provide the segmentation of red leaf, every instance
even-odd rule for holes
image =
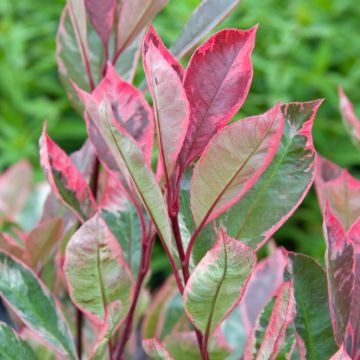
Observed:
[[[184,85],[190,104],[191,118],[187,134],[180,156],[180,162],[182,169],[202,153],[205,147],[213,135],[227,124],[243,104],[248,93],[253,75],[251,56],[255,41],[256,26],[246,31],[232,29],[220,31],[214,35],[193,54],[184,77]]]
[[[92,215],[96,210],[96,203],[92,193],[86,181],[83,177],[80,172],[75,166],[72,161],[62,149],[51,140],[46,131],[46,123],[44,123],[43,133],[40,139],[40,154],[41,164],[53,191],[60,201],[70,208],[81,221],[84,221]]]
[[[90,17],[92,23],[97,33],[106,47],[110,36],[113,24],[114,14],[116,6],[116,0],[85,0],[86,9]]]
[[[181,81],[182,75],[182,68],[176,60],[165,47],[160,38],[152,26],[145,37],[143,45],[143,63],[149,89],[154,103],[155,123],[157,131],[159,146],[160,158],[164,168],[165,177],[168,183],[175,166],[177,159],[185,137],[189,122],[189,104]]]

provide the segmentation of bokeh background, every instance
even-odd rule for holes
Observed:
[[[228,27],[248,28],[259,22],[255,51],[253,56],[254,78],[249,95],[237,118],[261,113],[278,102],[305,101],[320,98],[326,99],[319,112],[314,128],[314,139],[317,150],[323,155],[343,166],[350,167],[352,174],[360,173],[360,155],[347,136],[343,127],[338,109],[337,85],[341,84],[360,112],[360,1],[349,0],[242,0],[239,6],[219,28]],[[38,159],[38,142],[44,117],[48,122],[49,132],[56,142],[68,152],[80,147],[86,136],[85,127],[80,115],[72,109],[58,78],[55,57],[55,36],[59,19],[65,0],[0,0],[0,171],[22,158],[28,158],[36,169],[36,182],[43,178]],[[278,243],[295,250],[312,255],[321,260],[324,252],[324,244],[321,227],[321,218],[313,189],[300,208],[275,236]],[[199,0],[171,0],[163,12],[157,16],[154,24],[167,45],[171,45],[195,7],[199,4]],[[139,83],[143,79],[140,68],[136,78]]]

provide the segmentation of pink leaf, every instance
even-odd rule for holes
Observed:
[[[191,181],[191,208],[195,223],[199,228],[209,222],[235,204],[247,193],[270,164],[279,146],[284,126],[284,119],[279,103],[274,108],[261,115],[243,119],[228,126],[214,136],[199,160],[194,169]]]
[[[38,272],[41,268],[46,262],[51,254],[52,254],[57,243],[62,238],[64,226],[62,218],[56,218],[41,223],[36,226],[27,236],[25,241],[26,261],[29,265],[34,271]]]
[[[170,354],[159,340],[155,338],[150,338],[152,339],[146,339],[142,341],[142,343],[144,350],[151,360],[173,360],[172,356]]]
[[[136,140],[143,151],[147,162],[151,159],[153,140],[153,116],[151,108],[140,91],[130,84],[123,80],[112,65],[108,63],[105,77],[90,95],[100,104],[106,95],[111,105],[112,110],[115,120]]]
[[[350,355],[352,359],[360,359],[360,304],[359,300],[360,296],[360,219],[358,219],[347,233],[348,236],[353,245],[354,249],[353,271],[354,275],[354,281],[351,305],[350,306],[350,310],[349,319],[345,333],[344,345],[346,346],[346,352]]]
[[[102,193],[101,192],[100,205],[101,209],[104,209],[108,211],[114,212],[121,211],[125,209],[128,201],[126,193],[121,183],[117,178],[112,172],[105,169],[103,173],[103,177],[104,187]]]
[[[329,359],[332,360],[351,360],[353,359],[349,356],[344,348],[344,346],[340,346],[342,347]]]
[[[182,169],[202,153],[209,141],[236,113],[244,102],[249,90],[253,74],[251,56],[255,41],[256,26],[246,31],[232,29],[220,31],[213,36],[193,54],[185,74],[184,81],[185,90],[190,103],[191,118],[188,130],[180,156],[180,162]]]
[[[161,161],[164,165],[165,177],[168,183],[175,166],[176,162],[185,137],[189,122],[189,104],[181,81],[182,73],[181,66],[165,47],[160,38],[151,25],[151,27],[145,37],[143,45],[143,63],[149,89],[154,103],[155,121],[158,137],[160,156]]]
[[[116,4],[116,0],[85,0],[86,9],[89,14],[92,23],[97,33],[103,42],[106,47],[110,36],[113,24],[114,15]]]
[[[247,343],[244,356],[244,360],[259,359],[275,359],[280,349],[280,343],[284,340],[286,329],[293,321],[295,313],[295,304],[293,296],[292,282],[284,282],[278,290],[272,312],[262,339],[257,340],[259,328],[264,327],[261,323],[261,319],[259,318]],[[261,345],[257,344],[259,340],[261,341]]]
[[[354,222],[360,215],[360,180],[356,179],[350,175],[346,169],[342,169],[329,161],[319,157],[319,163],[317,171],[315,183],[318,196],[321,206],[324,210],[326,200],[328,202],[331,209],[340,221],[345,230],[348,230]]]
[[[356,115],[352,104],[347,97],[341,87],[339,87],[340,107],[344,123],[355,145],[359,147],[360,145],[360,120]]]
[[[32,180],[32,169],[30,164],[26,161],[22,160],[6,170],[0,177],[0,217],[4,216],[8,218],[8,220],[15,220],[16,217],[22,209],[30,192]]]
[[[283,283],[284,277],[284,271],[287,264],[287,259],[282,250],[278,248],[272,255],[261,261],[257,264],[253,272],[240,305],[241,313],[245,328],[248,334],[252,330],[256,320],[265,305],[275,294],[279,287]]]
[[[53,191],[60,201],[70,208],[81,221],[84,221],[92,215],[96,209],[96,203],[92,193],[86,181],[82,176],[80,172],[75,166],[72,161],[60,147],[56,145],[48,135],[46,131],[46,124],[44,123],[43,133],[40,139],[40,154],[41,164]]]
[[[121,53],[135,38],[141,31],[162,8],[167,4],[168,0],[123,0],[120,8],[118,26],[116,30],[117,32],[117,39],[115,56]]]
[[[353,292],[354,278],[353,268],[354,260],[354,251],[352,243],[339,221],[333,214],[329,206],[327,206],[324,216],[324,232],[327,245],[326,258],[328,287],[329,291],[329,301],[331,317],[336,341],[339,347],[343,342],[345,330],[348,322],[352,296]]]

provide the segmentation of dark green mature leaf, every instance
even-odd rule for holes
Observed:
[[[0,252],[0,292],[1,296],[11,307],[16,314],[27,326],[33,330],[53,348],[60,353],[72,359],[77,359],[76,353],[71,334],[65,321],[60,309],[55,300],[50,293],[39,281],[31,270],[4,253]]]
[[[323,269],[311,258],[300,254],[290,253],[289,258],[291,264],[294,288],[294,296],[296,305],[295,327],[299,337],[303,340],[306,359],[313,360],[321,360],[330,358],[336,351],[336,347],[333,335],[329,310],[326,275]]]
[[[230,235],[244,242],[254,248],[258,248],[290,217],[300,204],[310,188],[314,178],[315,164],[315,150],[313,146],[311,132],[313,122],[321,102],[320,100],[304,103],[290,103],[281,107],[285,117],[285,124],[284,131],[279,148],[272,162],[249,192],[222,217],[223,223]]]
[[[204,333],[211,333],[224,319],[240,300],[244,290],[248,278],[256,261],[256,257],[253,250],[239,241],[228,237],[224,230],[220,229],[217,241],[215,245],[205,256],[193,271],[187,284],[183,295],[185,309],[187,314],[195,326]]]
[[[0,358],[5,360],[16,360],[21,359],[32,360],[36,360],[37,358],[32,350],[27,343],[23,340],[9,327],[5,324],[0,322]]]
[[[203,0],[200,4],[194,11],[175,43],[171,46],[170,50],[177,58],[181,58],[183,56],[202,39],[205,35],[219,24],[240,1],[241,0]]]

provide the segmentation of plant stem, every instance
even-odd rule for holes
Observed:
[[[116,347],[114,358],[120,360],[123,358],[123,353],[125,349],[125,346],[131,335],[133,324],[133,320],[137,304],[140,294],[143,282],[149,269],[150,261],[149,262],[152,248],[155,239],[155,235],[148,240],[143,243],[143,248],[139,272],[133,296],[133,299],[129,311],[125,320],[125,326],[120,340]]]
[[[77,353],[80,360],[81,360],[82,354],[82,334],[83,320],[83,316],[82,312],[78,309],[76,309],[76,318],[77,336],[76,341]]]
[[[189,271],[189,263],[186,259],[182,242],[180,230],[178,219],[178,210],[177,213],[170,216],[173,231],[180,258],[182,269],[185,284],[185,286],[190,276]],[[208,360],[209,356],[207,350],[207,340],[206,345],[203,339],[203,336],[199,330],[195,328],[195,331],[201,356],[203,360]],[[182,295],[184,293],[179,289]],[[204,348],[205,345],[205,350]]]

